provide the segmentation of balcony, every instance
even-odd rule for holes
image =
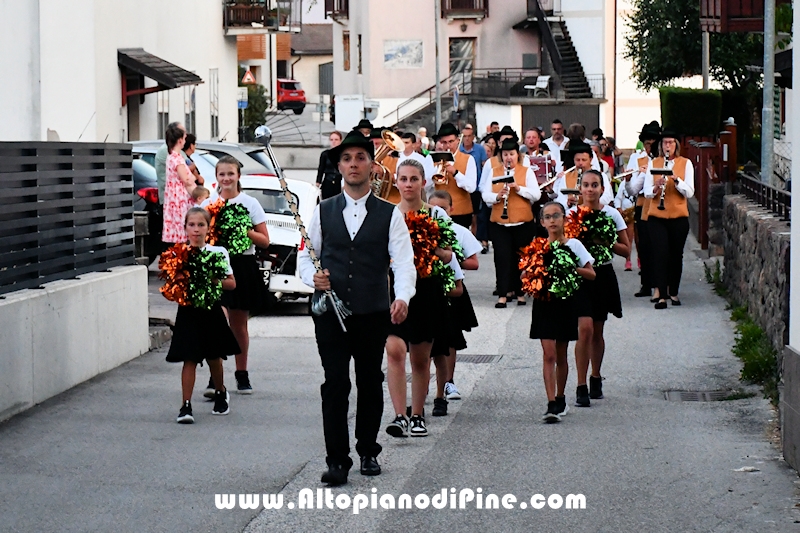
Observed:
[[[302,25],[302,0],[223,0],[223,25],[226,35],[246,35],[276,33],[300,33]]]
[[[343,19],[349,19],[349,0],[325,0],[325,16],[334,20]]]
[[[442,10],[441,17],[449,20],[462,19],[474,19],[479,22],[484,18],[488,17],[489,13],[489,0],[442,0]]]

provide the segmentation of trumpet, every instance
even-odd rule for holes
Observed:
[[[392,172],[381,163],[392,151],[402,152],[405,148],[402,138],[393,132],[387,130],[382,133],[383,144],[377,150],[373,161],[379,165],[380,170],[371,172],[370,177],[370,183],[373,194],[385,200],[390,195],[393,179]]]
[[[447,161],[442,160],[437,162],[435,166],[436,170],[431,179],[435,185],[448,185],[451,174],[446,169]],[[459,137],[459,143],[458,147],[454,153],[458,153],[462,145],[463,141],[463,133]]]
[[[660,200],[657,209],[662,211],[666,209],[665,206],[666,181],[666,176],[665,181],[661,188]],[[664,169],[667,169],[668,160],[669,158],[669,151],[665,150]]]

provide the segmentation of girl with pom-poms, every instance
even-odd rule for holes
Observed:
[[[592,266],[594,259],[579,240],[565,237],[564,230],[566,213],[562,204],[552,201],[546,203],[541,209],[538,220],[548,233],[548,238],[538,237],[521,252],[522,287],[533,298],[530,338],[540,340],[543,351],[543,375],[548,404],[543,420],[548,423],[559,422],[568,410],[565,397],[565,390],[568,374],[567,350],[569,342],[578,340],[578,311],[576,294],[583,279],[592,280],[596,276]]]
[[[188,237],[188,244],[179,243],[169,248],[162,254],[159,265],[162,279],[167,280],[161,291],[166,298],[179,304],[171,344],[166,360],[170,362],[183,362],[182,381],[183,402],[177,419],[178,423],[189,424],[194,422],[191,404],[191,398],[195,382],[197,364],[207,360],[215,386],[213,415],[226,415],[229,411],[229,395],[223,383],[222,359],[226,359],[227,355],[240,353],[239,346],[228,324],[220,304],[221,292],[235,289],[236,283],[225,248],[205,244],[210,220],[209,213],[200,207],[189,208],[185,218],[184,228]],[[200,335],[197,329],[201,324],[205,334]]]
[[[613,253],[625,257],[630,253],[630,245],[626,230],[627,226],[621,214],[615,209],[601,203],[600,199],[604,192],[603,175],[595,169],[583,172],[580,189],[584,205],[571,207],[565,228],[567,237],[579,239],[594,258],[595,280],[584,283],[578,293],[579,309],[579,338],[575,348],[578,381],[576,405],[580,407],[590,407],[590,399],[603,399],[601,370],[605,348],[605,343],[603,335],[604,325],[610,313],[622,319],[622,308],[618,284],[612,263]],[[589,388],[586,381],[590,361],[592,369]]]
[[[387,382],[396,418],[385,430],[394,437],[423,437],[428,435],[423,409],[430,380],[430,356],[433,342],[438,335],[447,335],[448,305],[447,296],[459,296],[462,292],[461,279],[463,275],[458,263],[458,245],[448,217],[441,209],[424,204],[421,195],[424,183],[424,168],[416,160],[406,159],[397,168],[397,186],[402,198],[396,209],[404,214],[411,238],[417,272],[416,293],[409,303],[407,318],[402,324],[392,324],[386,344],[387,360]],[[407,393],[405,359],[408,350],[412,371],[411,392],[412,397],[410,419],[406,418]]]
[[[209,235],[209,244],[220,244],[230,252],[232,268],[237,281],[236,289],[224,295],[222,305],[226,308],[231,328],[241,348],[241,353],[237,354],[235,376],[239,394],[253,394],[248,371],[249,338],[248,321],[250,312],[261,310],[266,305],[266,289],[255,258],[255,247],[267,248],[270,242],[266,226],[266,215],[258,200],[241,191],[239,162],[231,156],[222,156],[216,166],[216,178],[218,185],[216,192],[202,204],[211,213],[212,219]],[[210,396],[213,383],[213,377],[206,391],[206,397]]]

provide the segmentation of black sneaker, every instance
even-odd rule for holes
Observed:
[[[408,437],[408,432],[409,422],[407,418],[401,414],[398,414],[394,420],[386,427],[386,432],[390,435],[397,438],[404,438]]]
[[[543,415],[542,420],[546,423],[556,423],[561,421],[561,418],[558,412],[559,407],[557,401],[548,401],[548,405],[546,413]]]
[[[557,414],[562,417],[568,413],[569,409],[566,400],[565,396],[556,396],[555,399],[558,409]]]
[[[434,406],[432,412],[432,416],[447,416],[447,412],[448,404],[447,400],[443,398],[434,398]]]
[[[603,399],[602,384],[602,377],[589,376],[589,395],[591,399]]]
[[[214,404],[212,411],[212,415],[227,415],[230,411],[229,404],[230,396],[227,390],[223,391],[215,391]]]
[[[179,414],[177,418],[177,422],[181,424],[190,424],[194,423],[194,417],[193,419],[192,409],[190,401],[185,401],[179,412]]]
[[[425,437],[429,434],[425,424],[425,420],[422,416],[418,415],[413,415],[410,420],[410,427],[409,432],[410,436],[415,437]]]
[[[239,394],[249,395],[253,393],[253,390],[249,380],[249,376],[248,371],[235,371],[235,379],[237,383],[237,390]]]
[[[213,380],[213,378],[209,378],[209,381],[206,389],[203,394],[204,397],[210,400],[214,399],[215,388]]]
[[[406,412],[406,416],[409,420],[411,418],[412,414],[412,408],[411,406],[407,406]],[[422,416],[424,419],[425,413],[424,408],[423,409]]]
[[[576,406],[581,407],[590,407],[590,398],[587,385],[581,385],[577,387],[576,396]]]

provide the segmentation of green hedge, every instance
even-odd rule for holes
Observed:
[[[722,97],[720,91],[710,90],[709,91],[671,87],[661,87],[659,90],[660,94],[662,125],[663,129],[673,129],[684,135],[702,136],[717,135],[721,129],[721,119]]]

